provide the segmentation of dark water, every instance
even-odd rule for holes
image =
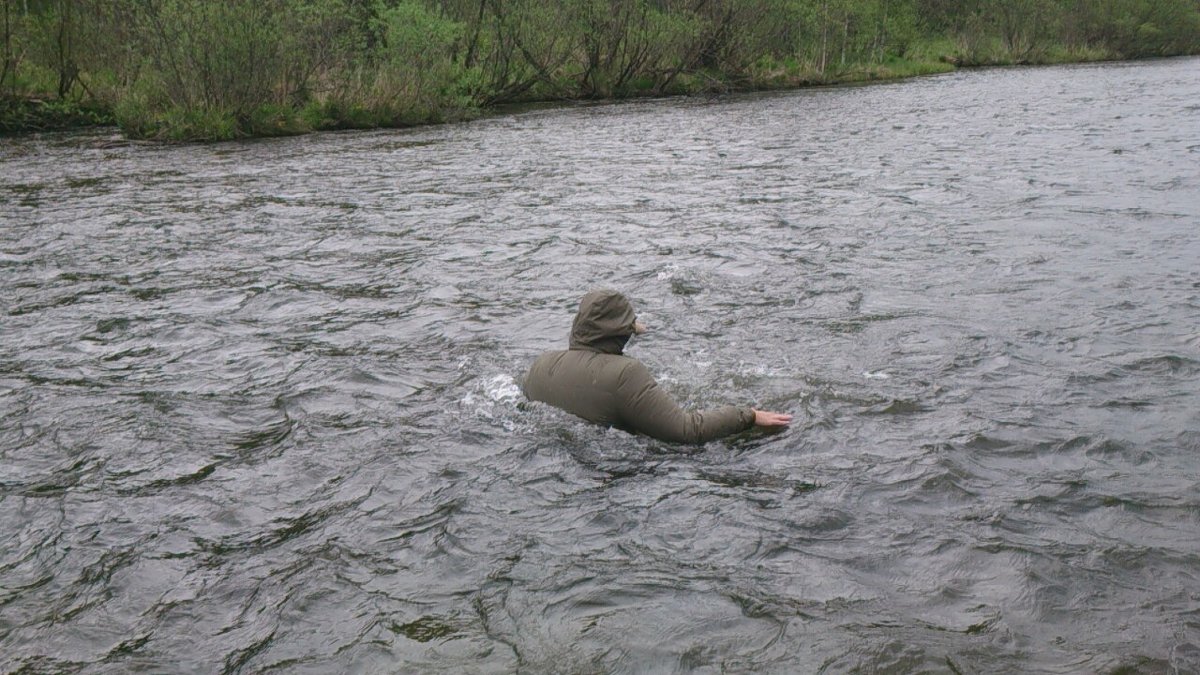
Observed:
[[[455,126],[192,147],[127,144],[105,133],[2,140],[0,184],[0,670],[24,672],[905,673],[1198,673],[1200,656],[1200,61],[1190,59],[1097,66],[972,72],[877,86],[538,111]],[[577,297],[597,285],[627,290],[653,329],[631,348],[687,404],[752,403],[797,414],[792,429],[777,435],[750,434],[690,450],[603,430],[522,400],[514,381],[538,352],[563,345]]]

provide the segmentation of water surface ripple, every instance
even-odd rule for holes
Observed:
[[[907,673],[1200,673],[1200,60],[1186,59],[1096,66],[976,71],[876,86],[531,111],[454,126],[186,147],[126,143],[106,132],[4,139],[0,154],[0,672],[30,672]],[[597,285],[626,289],[653,330],[630,347],[688,405],[751,402],[797,414],[789,431],[714,442],[697,451],[595,428],[519,397],[516,378],[539,351],[563,345],[577,297]]]

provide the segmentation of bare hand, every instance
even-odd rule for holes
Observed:
[[[779,413],[752,409],[755,416],[754,422],[756,426],[769,427],[781,427],[786,426],[792,421],[792,415],[784,413]]]

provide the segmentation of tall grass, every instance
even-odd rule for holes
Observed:
[[[494,104],[537,100],[619,97],[774,87],[912,76],[961,66],[1091,60],[1200,52],[1200,3],[1195,0],[761,0],[173,0],[0,0],[0,131],[114,119],[129,136],[170,140],[209,140],[298,133],[318,129],[408,125],[469,117]]]

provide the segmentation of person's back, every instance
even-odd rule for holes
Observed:
[[[534,362],[525,381],[525,392],[528,398],[548,403],[591,422],[625,428],[619,395],[626,368],[637,362],[625,356],[574,349],[545,353]]]
[[[782,426],[790,422],[790,416],[757,411],[750,407],[728,406],[709,411],[691,412],[681,409],[660,386],[638,360],[622,355],[628,338],[642,329],[627,298],[618,292],[603,290],[588,293],[582,300],[571,330],[569,349],[545,353],[534,361],[523,383],[523,390],[529,399],[547,403],[589,421],[672,442],[702,443],[748,429],[757,424],[764,426]]]

